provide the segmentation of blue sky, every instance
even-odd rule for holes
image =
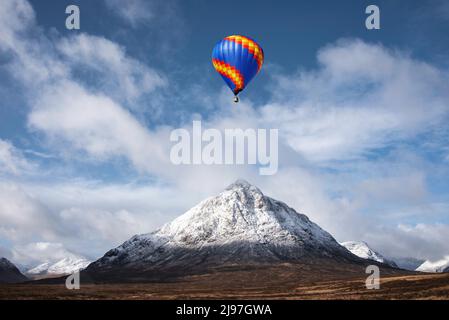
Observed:
[[[30,264],[58,258],[72,252],[94,258],[136,233],[148,232],[177,216],[207,196],[213,195],[237,178],[247,178],[268,194],[286,202],[318,223],[341,241],[363,239],[384,254],[436,259],[449,254],[447,239],[449,235],[449,149],[447,123],[449,116],[449,33],[449,7],[445,1],[376,1],[381,11],[381,30],[367,31],[364,25],[367,1],[244,1],[227,1],[226,5],[209,1],[133,1],[102,0],[90,1],[6,0],[0,9],[0,237],[0,252],[22,264]],[[170,145],[167,134],[176,127],[191,128],[192,120],[201,118],[208,127],[267,127],[280,129],[280,170],[275,176],[261,177],[252,166],[207,166],[175,167],[167,161]],[[241,104],[232,105],[232,94],[212,68],[210,58],[213,46],[219,39],[232,34],[244,34],[257,40],[265,50],[265,63],[261,72],[241,95]],[[78,4],[81,11],[81,29],[73,32],[65,28],[65,6]]]

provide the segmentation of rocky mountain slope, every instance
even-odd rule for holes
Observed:
[[[0,258],[0,283],[18,283],[23,282],[28,280],[18,269],[15,265],[5,258]]]

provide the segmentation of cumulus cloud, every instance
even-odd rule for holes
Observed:
[[[169,215],[173,217],[179,214],[183,207],[190,205],[188,195],[180,197],[176,201],[168,202],[164,200],[173,196],[174,192],[168,188],[131,185],[104,185],[86,182],[75,182],[60,184],[36,184],[28,183],[21,186],[9,183],[0,183],[0,239],[6,239],[15,245],[21,246],[37,242],[60,242],[77,252],[93,257],[99,256],[111,247],[119,244],[135,234],[148,232],[162,225]],[[51,251],[52,246],[46,248]]]
[[[65,258],[73,257],[77,257],[78,255],[66,249],[61,243],[41,242],[36,242],[32,243],[29,243],[22,245],[15,246],[12,251],[12,259],[16,262],[22,265],[29,266],[34,266],[38,264],[45,263],[54,263]]]
[[[75,232],[79,232],[82,237],[94,240],[100,237],[111,242],[128,237],[132,233],[140,230],[142,233],[146,231],[145,227],[142,223],[143,221],[139,221],[136,216],[125,210],[121,210],[116,212],[110,212],[96,209],[88,211],[78,208],[71,208],[61,211],[61,218],[66,221],[73,228]],[[94,235],[92,232],[98,233]]]
[[[392,227],[372,228],[376,231],[365,234],[366,240],[376,244],[376,248],[386,255],[392,257],[413,257],[422,259],[437,260],[445,256],[449,250],[449,246],[447,242],[449,231],[449,226],[444,224],[420,224],[414,225],[409,225],[401,224],[394,228]]]
[[[0,19],[2,22],[2,27],[0,33],[0,53],[6,57],[8,62],[5,67],[13,76],[30,87],[42,84],[43,81],[47,81],[66,76],[68,71],[64,63],[58,60],[53,50],[51,50],[54,46],[44,34],[41,29],[36,23],[34,10],[26,0],[4,0],[0,9]]]
[[[114,156],[125,157],[138,169],[144,171],[154,170],[165,158],[164,150],[157,141],[157,137],[153,135],[133,117],[131,113],[109,98],[101,94],[93,94],[73,81],[65,81],[46,89],[36,101],[33,109],[29,116],[29,124],[31,128],[45,133],[49,139],[55,143],[64,142],[77,150],[82,151],[89,155],[101,159],[107,159]]]
[[[30,239],[37,234],[43,238],[52,239],[55,235],[55,231],[59,228],[51,218],[51,215],[45,205],[31,195],[18,185],[10,183],[0,183],[0,235],[4,238],[16,241],[25,241]]]
[[[102,83],[104,89],[111,93],[118,92],[117,99],[128,100],[133,100],[144,94],[150,93],[161,87],[166,86],[166,79],[153,69],[126,55],[125,49],[117,44],[105,38],[86,34],[81,34],[73,37],[63,38],[57,45],[58,49],[69,63],[74,64],[74,68],[79,71],[79,66],[88,68],[90,72],[94,71],[99,74],[98,82]]]
[[[449,114],[448,103],[449,99],[448,74],[428,64],[413,59],[403,53],[393,51],[376,44],[369,44],[359,40],[344,40],[324,48],[318,53],[319,70],[303,71],[293,76],[280,75],[276,77],[278,85],[273,88],[275,94],[272,103],[261,107],[262,120],[282,129],[282,134],[292,148],[307,159],[314,161],[352,160],[368,156],[372,150],[384,148],[392,144],[415,137],[443,125]]]

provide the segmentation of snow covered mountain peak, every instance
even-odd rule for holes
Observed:
[[[104,266],[142,265],[140,266],[171,264],[176,263],[193,264],[216,260],[231,262],[253,261],[294,260],[307,256],[320,257],[337,257],[350,259],[354,258],[349,252],[338,244],[331,235],[309,220],[307,216],[298,213],[284,203],[266,196],[256,187],[243,180],[238,180],[216,196],[208,198],[158,230],[148,234],[135,236],[117,248],[109,251],[105,256],[91,265],[88,269],[100,268]]]
[[[300,214],[282,202],[267,197],[256,187],[243,180],[239,180],[218,195],[205,200],[182,215],[164,226],[154,234],[173,243],[183,246],[199,246],[222,245],[241,242],[258,243],[269,243],[279,245],[295,245],[299,242],[308,241],[312,243],[324,245],[334,240],[330,235],[308,219],[305,215]]]
[[[379,253],[377,252],[369,246],[366,242],[362,241],[347,241],[340,244],[343,246],[351,252],[357,256],[364,259],[368,259],[382,263],[388,264],[394,267],[398,267],[397,266],[394,262],[387,259]]]
[[[244,190],[251,191],[255,192],[262,193],[257,187],[251,184],[247,181],[243,179],[238,179],[233,183],[228,186],[225,190],[225,191],[236,190]]]
[[[347,241],[340,244],[359,257],[366,259],[369,259],[380,262],[383,262],[384,260],[383,256],[372,249],[369,246],[366,242],[362,241]]]

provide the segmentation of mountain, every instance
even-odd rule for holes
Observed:
[[[409,257],[391,257],[389,259],[395,262],[398,267],[405,270],[414,271],[422,264],[426,261],[426,260]]]
[[[360,241],[347,241],[340,244],[343,246],[355,255],[361,258],[371,260],[389,265],[393,267],[398,267],[394,261],[387,259],[379,253],[372,249],[366,242]]]
[[[26,274],[30,277],[34,279],[39,279],[71,274],[77,271],[84,269],[89,265],[91,261],[79,256],[73,255],[64,258],[58,261],[53,263],[47,262],[41,264],[27,271]]]
[[[449,256],[447,256],[442,259],[434,262],[429,260],[426,261],[417,268],[416,271],[425,272],[438,272],[436,273],[443,272],[448,272],[449,270]]]
[[[148,234],[136,235],[118,247],[107,252],[103,257],[89,265],[84,273],[94,280],[108,281],[114,279],[118,281],[159,279],[168,277],[199,273],[211,270],[278,263],[295,262],[303,262],[312,263],[316,261],[339,263],[367,264],[364,260],[357,257],[344,248],[327,232],[311,221],[303,214],[298,213],[284,203],[266,196],[256,187],[240,179],[216,196],[208,198],[158,230]]]
[[[23,282],[28,280],[17,268],[17,267],[8,260],[5,258],[0,258],[0,283],[18,283]]]

